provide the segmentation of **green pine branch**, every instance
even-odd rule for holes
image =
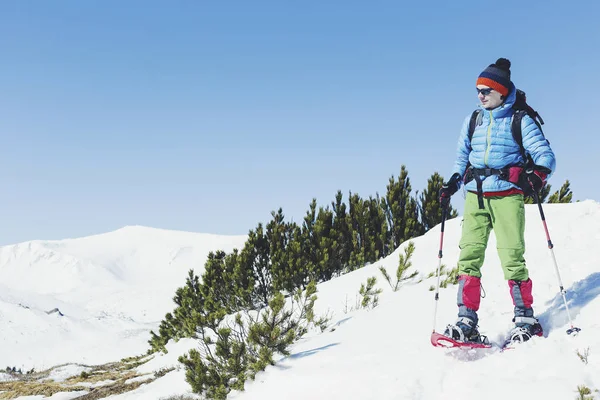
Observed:
[[[382,266],[379,267],[380,271],[394,292],[398,291],[402,283],[408,280],[413,278],[418,275],[418,271],[415,271],[408,275],[407,276],[407,271],[412,265],[411,258],[414,252],[415,248],[414,244],[411,240],[404,250],[404,254],[399,256],[399,262],[394,279],[391,278],[386,269]]]
[[[362,283],[358,293],[362,296],[361,303],[361,307],[366,308],[370,307],[374,308],[378,305],[379,299],[378,295],[382,293],[382,288],[374,289],[378,279],[374,276],[369,278],[368,277],[366,284]]]

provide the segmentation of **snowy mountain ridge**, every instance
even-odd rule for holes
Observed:
[[[221,249],[227,251],[243,246],[247,236],[227,236],[175,231],[137,226],[129,226],[115,231],[81,238],[50,241],[33,241],[0,247],[0,282],[19,289],[38,293],[61,294],[83,288],[88,289],[96,284],[115,285],[138,285],[152,279],[167,279],[168,284],[176,281],[179,285],[190,267],[201,273],[208,252]]]
[[[219,250],[229,251],[244,246],[246,235],[227,236],[175,231],[137,226],[130,226],[111,232],[81,238],[49,241],[38,240],[0,247],[0,340],[15,347],[9,355],[0,353],[0,361],[8,365],[41,368],[54,364],[74,361],[71,354],[62,352],[60,347],[75,344],[81,339],[84,344],[94,337],[94,331],[106,334],[109,342],[95,344],[93,348],[104,349],[94,354],[81,348],[82,362],[105,362],[111,357],[118,357],[110,340],[124,340],[133,352],[145,352],[150,329],[155,329],[165,314],[173,309],[172,297],[176,289],[184,284],[189,268],[201,275],[208,252]],[[65,316],[45,314],[57,307]]]

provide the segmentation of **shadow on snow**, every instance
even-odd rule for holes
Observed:
[[[290,355],[288,358],[293,359],[303,358],[309,356],[327,349],[336,346],[340,344],[341,343],[333,343],[317,348],[305,351]]]
[[[579,314],[580,310],[600,295],[600,272],[596,272],[591,274],[584,279],[575,283],[565,294],[571,318],[574,319]],[[570,328],[568,315],[565,306],[561,293],[559,291],[554,298],[546,303],[549,307],[545,312],[538,317],[544,329],[544,336],[547,337],[550,332],[556,329],[566,326]]]

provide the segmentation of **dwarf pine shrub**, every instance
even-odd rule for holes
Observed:
[[[415,248],[414,243],[411,241],[404,250],[404,254],[399,256],[399,262],[394,279],[391,278],[386,269],[382,266],[379,268],[384,278],[388,283],[394,292],[395,292],[399,289],[401,284],[405,281],[413,278],[418,275],[418,271],[415,271],[409,275],[407,275],[407,271],[412,265],[411,258],[414,252]]]
[[[315,282],[310,282],[305,290],[298,289],[287,300],[282,293],[276,292],[266,308],[257,312],[251,311],[238,312],[234,315],[227,315],[221,310],[208,311],[199,309],[197,332],[200,340],[198,349],[193,349],[178,359],[186,369],[186,380],[190,385],[194,393],[203,394],[209,399],[224,400],[231,390],[243,390],[246,379],[254,379],[255,375],[270,365],[275,365],[274,354],[280,354],[286,356],[290,354],[289,347],[307,333],[310,327],[321,327],[328,322],[326,318],[316,318],[314,312],[317,291]]]
[[[382,288],[374,289],[378,279],[374,276],[369,278],[368,278],[366,283],[361,284],[361,288],[359,289],[359,293],[362,297],[361,305],[364,309],[369,307],[374,308],[378,305],[379,298],[378,295],[382,292]]]

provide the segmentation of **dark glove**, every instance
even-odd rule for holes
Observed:
[[[530,196],[534,193],[539,193],[546,183],[546,178],[552,172],[548,168],[535,164],[530,154],[528,154],[527,157],[526,162],[519,177],[519,181],[517,184],[523,191],[526,196]]]
[[[538,192],[543,188],[546,183],[547,174],[543,172],[538,170],[529,169],[524,172],[527,183],[533,191]]]
[[[452,175],[449,181],[444,184],[443,185],[439,192],[439,200],[442,208],[445,209],[449,207],[450,201],[451,196],[459,190],[460,184],[462,180],[461,175],[457,173]]]
[[[526,195],[530,195],[534,193],[539,193],[546,183],[546,178],[551,171],[545,167],[541,166],[535,164],[532,157],[528,153],[526,163],[520,177],[520,183],[518,184],[523,190]]]

